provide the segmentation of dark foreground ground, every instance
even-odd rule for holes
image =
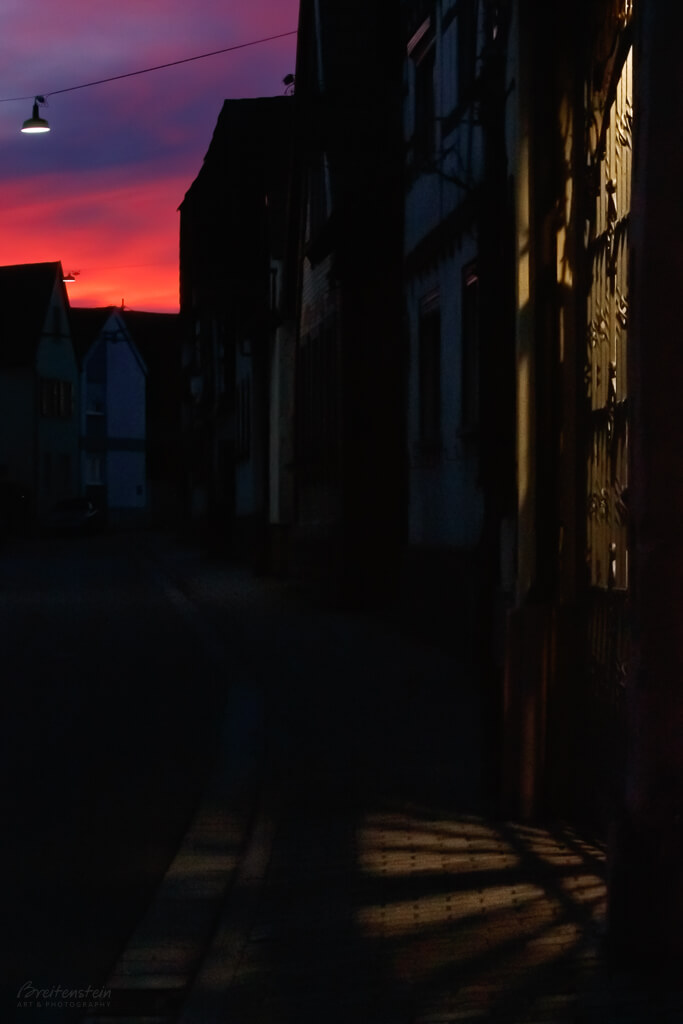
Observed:
[[[12,989],[30,981],[39,986],[85,987],[102,979],[148,899],[186,827],[215,756],[220,708],[224,701],[224,677],[149,564],[130,537],[105,537],[8,543],[0,550],[0,660],[2,675],[1,758],[3,805],[3,974]]]
[[[492,818],[484,798],[486,735],[479,680],[458,653],[416,640],[389,620],[322,609],[286,584],[266,580],[149,533],[12,549],[0,555],[3,645],[10,679],[2,757],[9,805],[6,892],[10,1008],[17,1020],[277,1024],[351,1021],[363,1024],[453,1024],[457,1022],[683,1022],[683,1002],[670,979],[641,978],[615,970],[604,956],[605,853],[600,844],[562,824],[502,822]],[[16,993],[30,981],[35,988],[102,986],[106,994],[95,1007],[58,1005],[29,991],[22,1004]]]

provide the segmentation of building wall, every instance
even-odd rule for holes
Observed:
[[[4,370],[0,373],[0,467],[2,471],[1,479],[19,483],[33,491],[35,487],[35,378],[32,370],[22,369]]]
[[[268,519],[271,535],[270,546],[272,567],[279,573],[286,572],[289,560],[289,539],[295,513],[294,463],[295,455],[294,423],[296,330],[289,307],[285,276],[289,271],[284,258],[271,258],[271,310],[277,318],[277,325],[270,340],[269,358],[266,376],[268,381],[269,433],[267,448],[268,452]]]
[[[110,336],[105,335],[107,366],[107,431],[108,447],[106,459],[107,502],[110,515],[115,519],[132,513],[137,515],[143,512],[147,506],[145,441],[146,435],[146,382],[145,373],[123,327],[117,323],[118,330]],[[105,331],[112,326],[111,321],[105,326]]]
[[[54,501],[77,494],[80,487],[79,436],[79,374],[73,349],[66,311],[56,287],[47,315],[44,335],[38,346],[36,361],[38,384],[38,413],[37,417],[38,461],[37,512],[43,510]],[[70,389],[69,396],[61,401],[58,413],[51,402],[49,414],[41,413],[40,381],[59,381]]]
[[[113,520],[145,511],[147,504],[146,465],[146,375],[139,357],[132,347],[125,327],[117,316],[109,317],[85,359],[82,376],[84,398],[82,416],[83,443],[82,460],[83,485],[90,497],[105,507]]]
[[[410,330],[409,414],[408,419],[409,483],[409,544],[419,546],[474,547],[479,540],[483,519],[483,496],[478,477],[478,448],[476,434],[470,434],[463,417],[463,363],[461,347],[462,299],[461,283],[465,269],[477,253],[472,240],[468,240],[451,258],[444,260],[429,273],[414,278],[408,284],[407,301]],[[441,327],[440,346],[440,397],[441,443],[437,451],[423,447],[420,423],[420,331],[421,305],[426,297],[437,293]]]
[[[405,209],[406,298],[409,335],[407,447],[409,466],[408,544],[419,547],[474,548],[480,537],[484,513],[483,496],[479,478],[477,427],[471,420],[470,405],[478,401],[478,394],[467,393],[475,374],[465,369],[466,354],[463,349],[463,283],[466,270],[479,256],[470,196],[481,175],[483,155],[481,132],[463,95],[459,97],[458,60],[459,32],[464,31],[452,0],[439,0],[408,42],[404,72],[405,84],[404,129],[409,152]],[[426,366],[421,331],[427,317],[439,320],[439,344],[431,366]],[[432,415],[439,420],[430,427],[431,438],[424,438],[423,406],[429,399],[424,387],[434,390]],[[419,99],[426,86],[425,66],[431,71],[432,107]],[[438,376],[438,383],[425,380],[429,374]],[[419,125],[427,109],[427,123]]]
[[[237,517],[253,517],[259,510],[259,481],[257,476],[258,462],[258,406],[252,360],[254,353],[252,342],[248,342],[241,352],[238,348],[235,354],[235,377],[237,397],[236,449],[237,459],[235,471],[235,511]]]
[[[144,439],[146,418],[145,411],[145,374],[125,335],[117,334],[107,340],[108,434],[113,438]]]
[[[268,491],[269,458],[268,405],[268,372],[271,340],[275,325],[271,303],[271,261],[281,257],[285,196],[291,140],[291,96],[225,101],[204,164],[180,206],[181,316],[186,343],[183,371],[186,381],[183,423],[184,498],[188,528],[204,535],[209,543],[263,564],[269,518]]]
[[[327,324],[335,322],[339,315],[339,299],[336,291],[329,286],[334,257],[330,254],[314,265],[305,258],[302,276],[302,305],[299,344],[297,359],[297,402],[298,412],[297,449],[299,465],[298,520],[301,527],[311,526],[317,530],[323,530],[339,524],[342,515],[339,461],[331,462],[329,452],[318,450],[317,445],[321,430],[320,422],[329,412],[332,396],[325,393],[320,368],[311,361],[310,370],[304,371],[304,362],[309,360],[310,346]],[[337,405],[340,400],[341,383],[338,373],[335,377]]]
[[[110,450],[107,457],[108,504],[110,512],[115,516],[126,511],[143,512],[146,506],[145,452]]]
[[[294,447],[291,420],[294,398],[294,347],[291,328],[279,328],[271,344],[269,381],[270,401],[269,478],[271,482],[269,497],[269,520],[272,525],[291,525],[294,510],[293,471]]]

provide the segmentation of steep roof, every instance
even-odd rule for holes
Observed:
[[[80,366],[91,347],[101,334],[110,317],[116,316],[123,325],[127,334],[128,340],[145,371],[149,369],[148,350],[153,355],[160,342],[169,337],[178,330],[178,314],[169,314],[138,312],[115,306],[105,307],[72,307],[70,313],[74,348]]]
[[[200,171],[186,193],[181,208],[208,190],[212,200],[215,196],[217,182],[223,194],[239,185],[250,185],[255,173],[259,182],[266,173],[266,180],[279,185],[287,166],[288,146],[292,125],[293,96],[270,96],[253,98],[225,100]]]
[[[183,312],[193,305],[192,295],[200,293],[215,307],[233,301],[237,281],[262,282],[266,251],[273,257],[283,249],[292,134],[293,96],[275,96],[224,101],[204,163],[180,206],[180,299]],[[232,282],[232,291],[226,292],[226,281]]]
[[[116,307],[111,306],[107,307],[71,307],[69,314],[71,325],[73,344],[79,366],[83,364],[83,358],[99,335],[110,315],[115,311]]]
[[[176,359],[175,353],[180,343],[180,319],[177,313],[162,313],[124,310],[123,317],[132,338],[151,372],[167,368],[169,359]]]
[[[64,304],[68,310],[68,300],[63,283],[63,273],[60,261],[39,263],[0,266],[0,365],[7,367],[28,365],[34,360],[45,323],[48,309],[55,285],[59,284],[63,290]]]

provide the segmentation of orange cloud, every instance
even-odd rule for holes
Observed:
[[[34,185],[12,180],[4,182],[0,204],[0,217],[3,227],[0,237],[0,264],[61,260],[65,271],[79,271],[76,282],[68,287],[73,305],[119,305],[123,299],[127,306],[153,311],[176,312],[178,308],[178,219],[174,214],[188,186],[188,180],[177,173],[147,181],[119,184],[115,172],[103,171],[79,176],[56,174],[41,178],[41,192],[38,196]]]

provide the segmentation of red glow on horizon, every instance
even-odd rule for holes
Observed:
[[[22,0],[0,13],[3,83],[0,98],[44,94],[49,102],[39,110],[51,125],[50,134],[22,136],[18,128],[31,111],[31,101],[0,103],[0,134],[4,148],[0,169],[0,265],[60,261],[65,272],[79,270],[76,280],[66,286],[72,306],[121,306],[152,312],[179,311],[179,205],[200,169],[225,98],[282,94],[284,76],[295,69],[296,36],[124,80],[73,91],[73,86],[297,29],[299,0],[252,0],[246,5],[232,5],[202,0],[195,6],[180,0],[139,4],[138,0],[122,0],[113,8],[83,0],[72,0],[67,8],[46,5],[43,0]]]
[[[66,273],[73,269],[80,270],[75,282],[67,285],[70,302],[75,306],[97,306],[120,305],[156,312],[177,312],[179,301],[178,264],[178,216],[175,212],[188,184],[176,177],[117,187],[115,175],[105,172],[99,175],[84,175],[76,189],[60,175],[50,175],[43,180],[43,196],[35,197],[33,188],[20,181],[4,182],[0,213],[3,229],[0,239],[0,265],[50,261],[60,261]]]

